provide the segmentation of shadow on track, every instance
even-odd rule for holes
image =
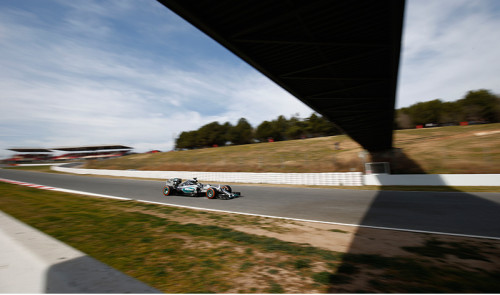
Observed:
[[[329,292],[334,293],[457,293],[466,293],[500,292],[500,240],[446,235],[431,232],[442,232],[463,235],[483,236],[500,238],[500,201],[487,194],[479,196],[454,190],[446,192],[412,192],[384,191],[382,187],[363,218],[361,224],[352,240],[349,249],[333,272],[325,275],[328,279]],[[377,161],[390,161],[393,172],[408,173],[423,173],[423,169],[399,150],[396,157],[390,158],[387,154],[378,156]],[[420,233],[385,229],[377,229],[371,227],[400,228],[423,232]]]

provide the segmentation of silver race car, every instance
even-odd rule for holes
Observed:
[[[181,178],[172,178],[167,180],[165,185],[163,189],[163,193],[165,196],[176,195],[199,196],[206,195],[207,198],[212,199],[216,198],[223,199],[230,199],[241,196],[240,192],[232,192],[232,188],[228,185],[222,185],[215,186],[208,184],[203,184],[198,182],[197,178],[190,179],[183,182]]]

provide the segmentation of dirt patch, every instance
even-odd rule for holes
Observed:
[[[261,217],[252,217],[223,213],[208,213],[202,211],[186,215],[181,211],[175,213],[163,214],[146,210],[139,211],[185,224],[192,223],[203,225],[209,224],[223,227],[250,234],[275,238],[283,241],[307,245],[331,251],[343,253],[370,255],[378,255],[386,257],[401,257],[420,258],[426,255],[405,250],[407,249],[428,247],[427,243],[432,240],[439,241],[442,248],[461,245],[461,248],[474,249],[484,249],[485,259],[465,259],[452,255],[446,254],[442,257],[429,257],[439,264],[458,264],[472,270],[476,269],[495,270],[500,264],[500,241],[491,239],[482,239],[410,232],[369,228],[302,221],[293,221]]]
[[[500,133],[500,130],[493,130],[495,131],[479,132],[475,133],[476,136],[480,136],[491,135]]]

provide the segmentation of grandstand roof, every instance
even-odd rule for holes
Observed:
[[[27,153],[49,153],[53,152],[49,149],[41,148],[11,148],[7,150],[16,152]]]
[[[264,1],[242,0],[157,0],[162,3],[241,58],[316,111],[335,123],[369,151],[391,149],[395,99],[405,0],[355,1],[311,0],[306,1],[274,0]]]
[[[75,151],[88,151],[109,150],[123,150],[127,149],[128,150],[133,148],[127,146],[121,145],[98,145],[96,146],[86,146],[66,147],[62,147],[54,148],[51,150],[66,151],[70,152]]]

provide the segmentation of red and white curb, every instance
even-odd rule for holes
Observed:
[[[3,182],[13,184],[20,185],[28,187],[40,189],[54,191],[69,193],[92,196],[108,198],[122,200],[134,200],[130,198],[129,198],[113,196],[88,192],[59,188],[48,186],[30,183],[1,178],[0,177],[0,182]]]
[[[1,178],[0,177],[0,181],[13,184],[21,185],[34,188],[49,190],[55,190],[56,188],[48,186],[40,185],[29,183],[17,181]]]

